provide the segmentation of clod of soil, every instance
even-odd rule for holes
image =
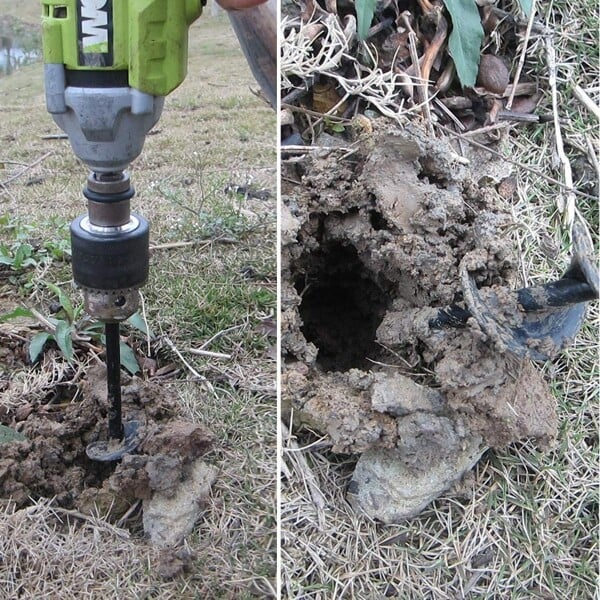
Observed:
[[[512,222],[507,205],[480,164],[477,179],[446,142],[430,138],[417,128],[396,129],[378,125],[374,136],[364,141],[357,152],[343,160],[334,152],[289,160],[284,167],[282,238],[282,349],[284,361],[283,390],[284,406],[293,410],[297,421],[328,435],[335,452],[362,454],[350,495],[355,508],[387,522],[413,516],[467,471],[487,447],[501,447],[517,439],[534,438],[543,446],[553,439],[557,427],[554,402],[540,373],[528,362],[519,361],[494,344],[472,318],[462,329],[432,329],[430,322],[440,308],[463,300],[459,268],[462,260],[472,265],[478,287],[512,288],[517,261],[507,231]],[[359,489],[366,473],[377,474],[379,488]],[[402,500],[396,492],[399,485],[404,487]],[[399,472],[408,473],[398,481]]]
[[[0,493],[2,498],[12,500],[18,508],[30,505],[33,499],[52,497],[57,505],[67,508],[75,508],[86,514],[100,513],[114,519],[120,518],[138,499],[150,503],[156,496],[164,499],[175,498],[191,486],[204,493],[195,496],[198,505],[207,494],[216,473],[198,459],[210,449],[214,437],[204,426],[178,420],[175,397],[171,397],[167,386],[134,378],[126,380],[122,390],[124,420],[135,419],[142,424],[144,440],[135,454],[127,455],[118,463],[101,463],[90,460],[85,453],[87,443],[107,436],[107,420],[106,379],[104,366],[90,369],[75,399],[63,404],[31,404],[25,414],[17,408],[5,408],[1,421],[25,434],[26,441],[12,441],[1,446],[0,465]],[[204,486],[200,485],[199,472],[205,473]],[[172,542],[177,535],[174,530],[169,538]]]

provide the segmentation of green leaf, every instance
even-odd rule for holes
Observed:
[[[26,317],[33,317],[33,316],[30,310],[24,307],[17,307],[11,312],[0,315],[0,323],[8,321],[12,319]]]
[[[44,346],[47,341],[52,337],[50,333],[46,332],[40,332],[35,335],[31,340],[29,346],[29,357],[31,363],[35,363],[38,358],[42,352]]]
[[[453,26],[449,39],[449,51],[454,61],[460,82],[463,87],[474,87],[478,71],[481,45],[484,34],[478,9],[475,0],[444,0],[447,9],[450,14]]]
[[[73,329],[72,325],[66,321],[62,320],[57,323],[56,328],[55,339],[59,348],[69,362],[72,362],[74,355],[73,344],[71,336]]]
[[[67,316],[70,323],[74,323],[74,310],[69,297],[63,290],[54,284],[46,282],[46,286],[57,296],[60,304]]]
[[[25,264],[26,259],[31,258],[33,251],[32,246],[28,244],[22,243],[17,248],[14,255],[14,261],[13,268],[17,270],[29,265]],[[35,266],[35,261],[33,263]]]
[[[155,337],[153,331],[146,326],[146,322],[141,314],[137,312],[127,319],[127,322],[133,327],[152,339]]]
[[[530,17],[533,6],[533,0],[519,0],[519,4],[520,4],[522,10],[527,18],[529,18]]]
[[[357,18],[357,31],[359,40],[363,41],[367,36],[368,31],[371,25],[375,10],[376,4],[376,0],[355,0],[355,7]]]
[[[0,444],[15,441],[26,441],[27,438],[22,434],[4,425],[0,425]]]
[[[120,363],[126,370],[132,374],[137,374],[140,370],[139,365],[133,351],[125,342],[121,341],[120,344]]]

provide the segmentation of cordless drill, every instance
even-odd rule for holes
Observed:
[[[165,97],[185,79],[187,65],[187,36],[189,25],[201,15],[202,0],[42,0],[42,18],[47,110],[67,136],[74,152],[91,170],[82,192],[87,200],[87,213],[75,219],[71,225],[72,266],[75,283],[83,290],[86,312],[105,322],[109,421],[108,441],[88,445],[88,457],[99,460],[116,460],[137,445],[137,422],[122,423],[121,413],[119,324],[136,312],[139,302],[139,288],[147,282],[149,267],[149,224],[141,215],[131,212],[130,203],[135,193],[126,169],[141,152],[146,135],[159,119]]]

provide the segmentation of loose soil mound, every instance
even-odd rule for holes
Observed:
[[[106,399],[106,378],[104,366],[88,369],[86,377],[79,386],[71,386],[72,399],[50,403],[38,402],[29,403],[24,397],[16,407],[4,407],[0,415],[2,423],[16,429],[26,437],[26,441],[13,441],[3,444],[0,459],[0,484],[4,498],[8,498],[19,508],[33,505],[39,498],[54,498],[54,505],[91,514],[97,511],[113,520],[121,516],[139,499],[148,500],[156,493],[174,495],[178,485],[190,475],[195,460],[209,449],[213,440],[212,434],[202,426],[177,419],[176,401],[171,388],[157,383],[123,376],[123,420],[137,420],[141,425],[142,441],[136,453],[126,456],[117,463],[104,463],[90,460],[86,454],[86,446],[91,442],[106,438],[108,407]]]
[[[425,473],[462,450],[468,453],[467,469],[485,447],[499,447],[518,439],[532,437],[547,444],[557,432],[554,402],[537,369],[496,347],[471,318],[466,327],[438,329],[430,325],[439,308],[464,301],[459,273],[461,263],[468,263],[479,287],[513,287],[516,262],[508,230],[512,222],[509,210],[490,178],[474,179],[465,161],[458,158],[447,143],[430,138],[416,128],[401,130],[385,127],[363,142],[358,151],[340,161],[341,151],[287,160],[284,170],[282,342],[284,357],[284,404],[299,421],[329,435],[334,451],[359,454],[373,449],[394,450],[396,458],[413,471]],[[455,472],[442,484],[445,488],[462,473]]]

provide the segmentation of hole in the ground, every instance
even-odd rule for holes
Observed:
[[[431,158],[425,158],[421,160],[421,169],[417,174],[419,180],[424,181],[441,189],[447,189],[449,183],[447,177],[439,172],[439,170],[434,163]]]
[[[391,229],[390,225],[383,215],[379,212],[375,210],[371,210],[369,213],[369,220],[371,225],[373,229],[377,231],[384,230],[389,230]]]
[[[303,323],[302,332],[307,340],[318,347],[317,364],[326,371],[343,371],[352,368],[370,369],[371,364],[366,357],[372,358],[379,352],[375,340],[376,331],[391,299],[374,279],[374,275],[364,266],[353,246],[336,242],[323,246],[311,255],[304,275],[295,281],[296,288],[302,299],[299,309]]]

